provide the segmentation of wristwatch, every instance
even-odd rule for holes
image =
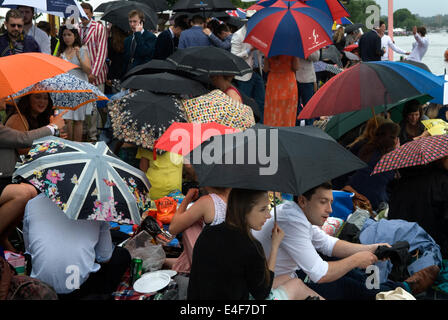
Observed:
[[[60,132],[58,126],[55,124],[49,124],[49,127],[50,125],[53,129],[53,135],[57,137],[58,137],[60,136]]]

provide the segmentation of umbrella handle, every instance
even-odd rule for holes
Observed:
[[[12,96],[10,96],[10,97],[17,112],[24,126],[26,131],[28,131],[29,128],[24,119],[16,103],[16,102]]]
[[[274,223],[277,223],[277,218],[276,203],[276,196],[274,191],[274,201],[273,199],[274,203]]]
[[[375,119],[376,128],[380,127],[379,126],[377,118],[376,119],[375,111],[373,107],[371,107],[372,114],[374,119]]]

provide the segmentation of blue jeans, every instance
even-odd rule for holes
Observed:
[[[235,80],[236,85],[238,89],[248,96],[254,99],[259,107],[260,113],[260,123],[263,123],[264,113],[265,89],[265,85],[263,79],[258,72],[254,72],[250,80],[248,81],[243,81]]]
[[[389,291],[393,290],[398,287],[401,287],[406,290],[406,289],[402,282],[397,282],[389,280],[379,285],[379,289],[367,289],[366,284],[367,278],[369,275],[359,268],[355,268],[339,279],[329,283],[324,283],[320,284],[311,282],[312,281],[305,282],[306,275],[302,270],[296,271],[299,278],[304,281],[306,285],[327,300],[376,300],[376,294],[380,292]]]
[[[314,83],[303,83],[297,82],[298,88],[298,101],[297,116],[298,116],[308,102],[310,100],[314,93]],[[305,122],[306,125],[312,125],[315,119],[306,119]],[[300,120],[296,120],[296,126],[300,126]]]

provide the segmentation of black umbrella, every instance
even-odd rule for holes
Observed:
[[[410,64],[425,70],[431,73],[432,73],[430,69],[426,64],[419,62],[418,62],[411,60],[401,60],[403,61],[398,61],[400,62]]]
[[[108,107],[114,136],[120,141],[129,142],[147,149],[153,149],[154,143],[168,128],[174,122],[186,122],[186,116],[183,108],[181,102],[174,97],[169,95],[162,95],[143,90],[139,90],[131,93],[109,104]]]
[[[230,0],[179,0],[173,5],[172,10],[175,11],[196,12],[211,11],[217,11],[232,10],[236,9],[235,4],[234,6]]]
[[[216,136],[203,143],[192,151],[187,156],[194,169],[201,186],[231,187],[247,189],[264,190],[283,192],[298,195],[322,183],[366,166],[367,165],[320,129],[312,126],[300,127],[270,127],[259,124],[242,132],[223,136]]]
[[[133,0],[136,2],[145,3],[143,4],[147,5],[152,8],[157,12],[167,10],[170,8],[165,0]],[[118,4],[121,2],[129,2],[127,1],[110,1],[108,2],[104,2],[99,5],[94,11],[97,12],[105,12],[108,8]]]
[[[209,92],[200,82],[191,79],[165,72],[163,73],[141,75],[136,75],[130,77],[122,83],[122,87],[133,89],[141,89],[157,93],[184,95],[190,95],[193,97],[205,94]]]
[[[180,50],[178,50],[166,59],[176,65],[178,69],[182,70],[203,72],[209,75],[233,75],[240,76],[252,72],[252,68],[241,58],[226,50],[220,48],[209,46],[207,47],[203,46],[201,47],[191,47]]]
[[[165,60],[153,59],[148,62],[144,64],[136,66],[130,70],[124,75],[123,80],[136,75],[151,74],[167,72],[192,79],[200,82],[207,85],[211,84],[210,80],[207,74],[201,73],[202,72],[190,71],[178,70],[175,64]]]
[[[133,1],[116,1],[115,3],[111,3],[110,5],[106,7],[106,10],[100,19],[111,23],[116,26],[125,31],[130,31],[129,20],[128,16],[129,12],[135,9],[139,9],[144,13],[145,17],[145,21],[144,25],[145,29],[149,29],[153,30],[157,29],[158,19],[156,11],[147,5],[139,2]]]
[[[352,32],[364,27],[364,25],[360,23],[356,23],[351,25],[350,25],[346,27],[345,26],[345,31],[347,34],[352,33]]]

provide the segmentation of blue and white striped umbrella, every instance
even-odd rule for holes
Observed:
[[[42,12],[66,18],[71,16],[88,18],[80,5],[79,1],[75,0],[4,0],[0,2],[0,6],[5,7],[15,7],[20,5],[32,7],[37,9]]]
[[[14,173],[14,178],[20,176],[28,181],[53,201],[71,219],[101,220],[129,224],[140,224],[142,213],[150,207],[149,189],[150,184],[144,172],[126,163],[114,155],[103,141],[95,144],[75,142],[52,136],[48,136],[34,141],[25,161]]]
[[[56,108],[61,109],[75,110],[88,103],[100,100],[108,100],[108,98],[95,86],[69,73],[63,73],[51,78],[43,80],[20,91],[11,96],[15,99],[18,99],[23,96],[34,93],[48,92],[53,102],[53,106]]]

